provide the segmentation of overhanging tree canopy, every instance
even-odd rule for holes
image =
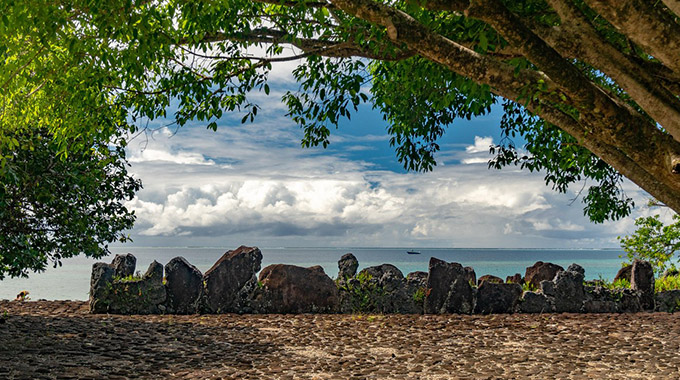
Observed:
[[[248,94],[255,89],[270,93],[266,75],[277,62],[303,59],[294,73],[301,88],[282,97],[292,118],[305,130],[304,145],[328,144],[329,131],[342,118],[348,118],[361,102],[369,102],[384,114],[399,159],[411,170],[429,170],[434,165],[438,139],[457,118],[471,118],[488,112],[494,103],[502,103],[505,113],[500,127],[507,137],[493,149],[497,155],[490,165],[498,168],[512,164],[546,172],[546,181],[562,192],[570,183],[592,180],[585,198],[587,214],[596,221],[628,215],[632,203],[619,188],[624,175],[676,211],[680,211],[680,38],[679,7],[674,0],[647,2],[640,0],[437,0],[387,1],[365,0],[233,0],[211,1],[163,0],[73,0],[67,1],[7,0],[0,7],[0,56],[5,58],[0,77],[3,125],[23,129],[39,123],[53,133],[62,154],[79,135],[111,136],[114,131],[134,129],[139,120],[166,117],[166,109],[173,99],[180,105],[174,119],[181,126],[189,120],[204,120],[212,130],[224,112],[241,111],[245,121],[255,118],[259,106],[250,102]],[[527,146],[515,147],[512,139],[521,135]],[[12,144],[0,131],[0,145],[5,149]],[[48,117],[41,115],[42,108],[49,109]]]

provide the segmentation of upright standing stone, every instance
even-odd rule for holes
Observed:
[[[393,265],[389,264],[382,264],[382,265],[366,268],[361,271],[359,276],[364,275],[370,278],[368,286],[371,291],[362,297],[370,297],[370,304],[375,308],[371,310],[364,310],[367,312],[390,313],[401,313],[410,314],[422,312],[422,308],[413,300],[413,293],[409,293],[407,286],[407,282],[401,271]]]
[[[468,314],[473,311],[474,303],[474,295],[473,290],[469,282],[469,274],[460,263],[450,263],[434,258],[430,258],[429,269],[427,284],[429,294],[425,297],[424,310],[426,314],[453,313],[463,313]]]
[[[95,314],[108,312],[108,301],[106,297],[111,287],[114,275],[114,268],[109,264],[101,262],[93,264],[91,279],[89,298],[89,306],[90,312]]]
[[[338,290],[333,281],[328,277],[320,266],[305,268],[292,265],[276,264],[264,268],[260,274],[259,279],[262,289],[258,291],[259,297],[258,301],[259,311],[267,313],[327,313],[336,312],[338,308]]]
[[[136,257],[130,253],[124,254],[126,255],[117,254],[114,258],[111,264],[114,271],[114,276],[118,278],[122,278],[134,275],[136,267]]]
[[[565,269],[560,266],[555,264],[538,261],[533,266],[526,268],[524,279],[525,282],[538,289],[542,281],[552,281],[555,277],[559,271],[563,271]]]
[[[546,281],[541,282],[543,291],[546,295],[554,297],[555,312],[580,312],[586,299],[585,291],[583,282],[584,280],[584,269],[576,264],[572,264],[567,271],[562,271],[558,272],[553,281],[553,287],[545,287]]]
[[[202,311],[213,313],[227,313],[231,312],[240,313],[248,311],[248,298],[257,286],[256,274],[261,268],[262,254],[258,247],[251,247],[241,246],[235,250],[226,252],[203,276],[204,287],[202,296]]]
[[[645,310],[654,310],[654,290],[655,284],[653,268],[649,262],[635,259],[632,266],[631,277],[631,288],[640,292],[640,303],[644,311]]]
[[[358,261],[355,256],[351,253],[347,253],[341,257],[341,258],[338,262],[338,266],[339,270],[337,279],[338,278],[341,282],[348,278],[354,277],[356,275],[358,267]]]
[[[197,268],[189,263],[182,257],[175,257],[169,263],[165,265],[165,271],[167,299],[168,312],[182,314],[191,314],[197,312],[197,302],[201,293],[203,276]]]

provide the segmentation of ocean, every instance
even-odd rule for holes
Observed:
[[[337,262],[342,255],[349,252],[353,253],[359,261],[359,269],[385,263],[393,264],[405,274],[415,271],[427,271],[429,259],[433,257],[450,262],[457,262],[474,268],[478,277],[489,274],[503,278],[518,273],[524,275],[526,267],[533,265],[537,261],[552,262],[565,268],[575,262],[586,269],[586,279],[608,278],[612,280],[622,265],[624,252],[619,249],[511,249],[410,248],[261,248],[263,255],[262,267],[272,264],[291,264],[306,267],[320,264],[329,276],[336,277],[338,272]],[[28,290],[32,300],[44,299],[51,300],[86,300],[88,296],[91,267],[97,260],[77,257],[65,260],[60,268],[48,268],[45,272],[30,274],[29,278],[6,278],[0,282],[0,299],[14,299],[21,290]],[[220,256],[230,248],[206,247],[111,247],[113,253],[133,253],[137,258],[137,270],[143,273],[154,259],[164,265],[176,256],[182,256],[203,272],[209,269]],[[409,255],[406,251],[419,251],[420,255]],[[100,261],[111,262],[113,255]]]

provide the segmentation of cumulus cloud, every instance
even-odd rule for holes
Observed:
[[[315,149],[300,149],[300,130],[272,109],[261,121],[249,126],[234,124],[222,125],[217,132],[210,132],[198,125],[181,130],[172,137],[161,134],[150,141],[144,150],[129,149],[135,175],[143,180],[145,188],[127,205],[137,213],[138,221],[133,234],[137,241],[158,245],[219,242],[228,239],[259,244],[309,246],[404,246],[483,247],[615,246],[616,231],[627,228],[620,223],[592,224],[583,217],[580,203],[570,206],[572,194],[558,194],[546,187],[540,174],[524,172],[511,168],[502,171],[488,170],[485,165],[474,164],[489,160],[488,146],[494,143],[491,137],[475,137],[473,145],[460,147],[453,153],[462,164],[439,166],[431,173],[409,173],[374,169],[368,149],[363,159],[349,158],[339,152],[361,140],[348,135],[336,138],[341,148],[334,153]],[[368,131],[362,142],[367,144],[381,135]]]
[[[133,155],[129,158],[129,162],[136,163],[150,161],[160,161],[183,165],[215,165],[214,161],[207,159],[201,154],[193,152],[180,151],[175,153],[157,149],[145,149]]]
[[[490,145],[493,145],[493,137],[484,137],[476,136],[474,139],[474,144],[466,147],[465,150],[468,154],[483,153],[488,153]]]

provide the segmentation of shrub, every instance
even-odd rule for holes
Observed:
[[[629,280],[623,278],[613,281],[604,278],[600,275],[598,280],[595,281],[598,285],[611,290],[618,289],[625,289],[630,288],[631,285]]]
[[[379,301],[384,295],[384,289],[378,285],[377,281],[373,281],[373,276],[365,272],[361,272],[354,278],[349,278],[338,285],[341,292],[346,292],[349,296],[352,312],[365,313],[376,312],[379,308]]]
[[[675,276],[670,276],[658,278],[655,281],[655,292],[657,292],[680,289],[680,274]]]
[[[677,214],[673,216],[674,223],[665,226],[659,219],[659,215],[648,217],[637,218],[635,222],[637,229],[633,234],[623,237],[618,237],[621,246],[627,254],[627,258],[631,262],[635,259],[642,259],[650,262],[654,270],[657,277],[665,270],[674,265],[671,262],[674,257],[676,252],[680,249],[680,218]]]
[[[538,290],[538,289],[536,286],[529,282],[526,282],[522,284],[522,291],[525,292],[529,291],[534,292]]]
[[[423,304],[426,297],[429,293],[430,291],[431,290],[424,287],[420,287],[414,292],[413,297],[414,302],[415,302],[419,304]]]

